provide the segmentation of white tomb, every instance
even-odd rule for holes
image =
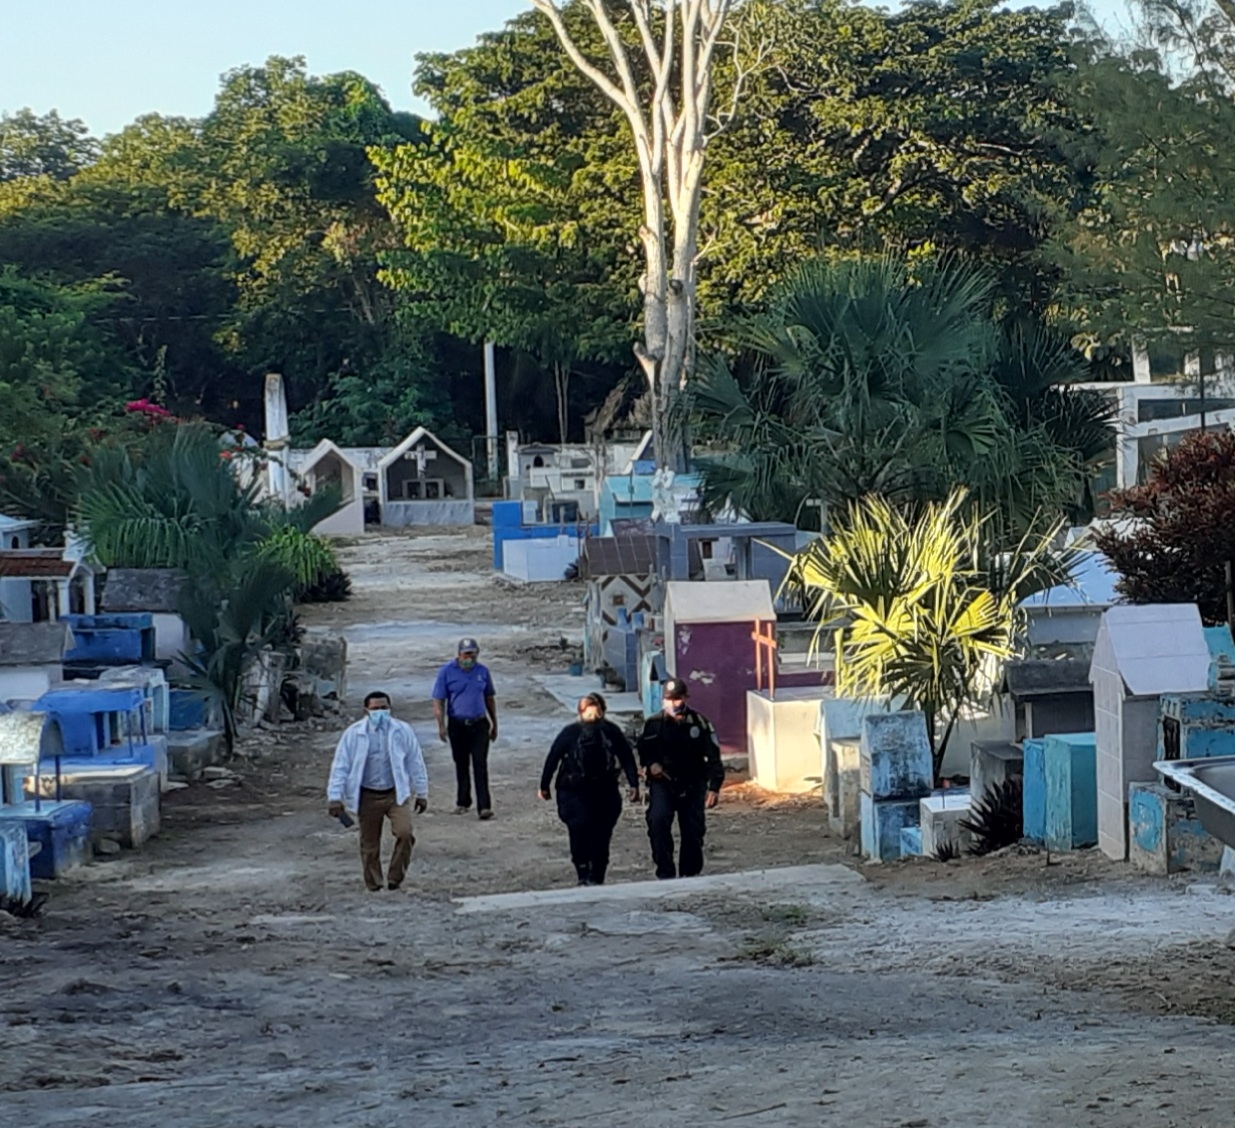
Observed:
[[[473,472],[471,463],[421,426],[414,431],[382,459],[378,467],[382,525],[393,527],[432,525],[445,526],[471,525],[475,523]]]
[[[1204,692],[1208,687],[1210,654],[1196,604],[1155,604],[1147,605],[1113,605],[1102,615],[1089,676],[1094,690],[1099,848],[1108,856],[1120,861],[1127,857],[1128,842],[1127,825],[1128,788],[1131,783],[1157,781],[1153,765],[1156,756],[1160,698],[1163,693]]]

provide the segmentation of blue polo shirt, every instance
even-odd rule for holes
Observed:
[[[492,679],[486,666],[478,663],[470,670],[463,670],[455,660],[440,667],[432,694],[433,700],[445,702],[448,717],[461,720],[476,720],[487,716],[485,698],[495,696]]]

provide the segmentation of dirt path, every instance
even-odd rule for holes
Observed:
[[[482,530],[467,535],[373,538],[345,549],[357,594],[347,605],[310,610],[305,622],[348,634],[352,693],[385,688],[425,740],[433,807],[420,821],[410,890],[369,896],[361,887],[355,837],[324,816],[323,780],[339,725],[290,726],[248,742],[237,785],[216,791],[199,784],[168,796],[164,834],[144,848],[57,885],[44,919],[0,924],[0,1123],[20,1125],[230,1126],[545,1125],[714,1123],[1002,1128],[1071,1125],[1227,1127],[1235,1121],[1235,1031],[1209,1020],[1235,1016],[1235,954],[1224,943],[1235,924],[1235,901],[1218,882],[1140,880],[1088,853],[1048,867],[1042,857],[853,869],[813,803],[769,801],[748,787],[729,788],[709,827],[708,877],[692,885],[576,890],[555,811],[533,797],[543,751],[569,715],[538,683],[537,675],[567,666],[582,620],[576,587],[515,588],[493,580]],[[451,763],[434,736],[427,699],[433,671],[463,633],[479,636],[498,683],[503,729],[493,757],[497,818],[489,824],[451,814]],[[614,882],[638,882],[650,875],[641,815],[627,810],[615,838]],[[503,904],[482,898],[526,890],[561,890],[550,903]],[[764,875],[720,889],[717,876],[786,865],[814,869]]]

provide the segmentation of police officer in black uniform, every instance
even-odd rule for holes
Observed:
[[[646,774],[649,804],[646,817],[657,879],[697,876],[703,869],[702,847],[705,834],[705,809],[716,807],[724,776],[716,733],[710,722],[687,705],[688,691],[684,680],[670,677],[663,685],[663,711],[647,720],[637,746],[640,763]],[[675,867],[673,824],[676,815],[681,842],[678,863]]]

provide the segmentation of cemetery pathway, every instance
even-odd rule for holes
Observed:
[[[533,792],[547,741],[571,717],[540,679],[566,666],[581,625],[578,586],[510,587],[492,578],[482,529],[468,534],[371,537],[344,550],[357,587],[351,603],[307,611],[310,626],[345,631],[351,647],[350,691],[385,688],[422,735],[430,768],[432,811],[420,819],[410,888],[397,894],[363,892],[354,836],[324,816],[323,783],[339,722],[284,727],[249,740],[234,783],[170,793],[159,839],[57,885],[42,920],[0,922],[0,1124],[147,1128],[352,1128],[414,1125],[857,1125],[875,1128],[1028,1128],[1070,1126],[1228,1128],[1235,1120],[1235,956],[1225,942],[1235,924],[1235,900],[1217,880],[1141,880],[1087,852],[1049,866],[1038,856],[858,868],[825,832],[818,807],[731,786],[710,825],[707,875],[696,882],[650,884],[641,815],[627,810],[615,838],[614,886],[574,890],[561,824]],[[493,756],[497,818],[488,824],[450,814],[450,757],[433,736],[427,697],[434,669],[462,633],[478,636],[499,685],[503,731]]]

